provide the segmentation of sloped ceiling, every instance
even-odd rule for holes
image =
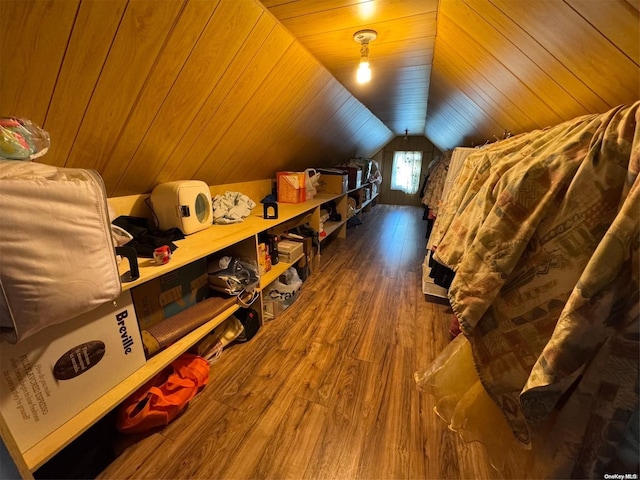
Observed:
[[[325,69],[258,1],[245,0],[0,0],[0,115],[28,118],[51,133],[51,149],[37,161],[63,167],[95,168],[104,179],[109,197],[150,192],[157,184],[173,180],[198,179],[212,186],[274,177],[277,171],[336,165],[353,155],[372,156],[393,138],[393,133]]]
[[[633,102],[640,97],[639,4],[636,0],[440,0],[438,4],[433,0],[321,0],[263,0],[265,5],[328,70],[397,135],[422,133],[441,150],[463,145],[470,146],[501,138],[507,131],[516,134],[551,125],[585,114],[603,112],[620,104]],[[369,47],[374,79],[363,88],[353,81],[360,50],[351,37],[356,31],[364,28],[377,30],[379,36]]]
[[[440,150],[462,145],[476,145],[499,138],[507,130],[515,134],[550,125],[587,113],[596,113],[639,99],[639,1],[635,0],[266,0],[95,0],[0,0],[0,115],[29,118],[52,134],[51,149],[39,161],[59,166],[93,168],[103,176],[109,196],[148,193],[157,183],[182,179],[200,179],[212,185],[273,178],[278,170],[335,165],[354,155],[373,156],[396,135],[425,136]],[[377,30],[378,38],[369,46],[374,79],[363,88],[353,81],[360,50],[352,35],[363,27]]]
[[[357,98],[397,135],[404,135],[406,129],[413,135],[422,135],[425,129],[429,83],[436,30],[437,0],[375,0],[371,1],[333,0],[312,1],[262,0],[271,13]],[[374,78],[371,82],[364,84],[356,83],[355,76],[360,57],[360,45],[353,38],[355,33],[362,29],[374,29],[378,37],[368,45]]]

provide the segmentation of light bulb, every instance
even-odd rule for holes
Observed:
[[[357,73],[357,79],[358,83],[365,83],[371,81],[371,72],[368,61],[361,61],[358,68]]]

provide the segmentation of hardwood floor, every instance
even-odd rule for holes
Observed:
[[[426,301],[421,291],[421,265],[424,255],[426,225],[420,208],[379,205],[365,215],[363,225],[348,230],[348,240],[334,240],[322,251],[321,268],[306,281],[296,302],[278,318],[265,324],[250,342],[229,347],[212,367],[210,384],[191,402],[186,412],[168,427],[129,447],[99,478],[339,479],[437,479],[525,477],[516,465],[508,465],[504,473],[491,469],[481,446],[464,444],[433,412],[433,399],[416,389],[412,373],[427,366],[448,342],[449,306]]]

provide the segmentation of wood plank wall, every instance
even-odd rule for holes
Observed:
[[[51,134],[51,150],[40,161],[57,166],[94,168],[104,177],[109,197],[149,192],[157,183],[181,179],[198,179],[213,185],[275,177],[276,170],[335,165],[355,155],[372,156],[394,136],[389,129],[358,101],[255,0],[158,0],[1,0],[0,5],[0,50],[3,59],[0,74],[0,114],[31,119]]]
[[[590,113],[602,113],[621,104],[630,104],[640,99],[640,1],[631,0],[440,0],[428,104],[426,134],[440,149],[481,144],[496,137],[501,138],[505,129],[515,134],[546,127]]]
[[[409,135],[405,140],[404,136],[400,136],[396,137],[372,158],[378,161],[383,174],[383,181],[380,187],[380,195],[377,203],[395,205],[410,205],[421,206],[420,192],[413,195],[406,194],[402,191],[390,190],[390,184],[394,152],[397,151],[422,151],[422,172],[426,171],[427,167],[433,158],[439,156],[441,153],[426,137]],[[421,173],[421,182],[424,179]]]

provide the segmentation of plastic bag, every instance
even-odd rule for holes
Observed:
[[[314,169],[309,168],[305,170],[305,178],[306,200],[314,198],[317,193],[317,187],[321,174]]]
[[[294,267],[291,267],[275,281],[270,285],[268,295],[269,299],[282,302],[285,306],[289,306],[295,300],[296,295],[303,283]]]
[[[50,145],[50,137],[48,133],[29,120],[12,117],[4,117],[0,119],[0,158],[11,160],[32,160],[40,157],[47,153]]]
[[[194,397],[201,387],[207,384],[209,375],[209,363],[204,358],[188,353],[184,353],[169,366],[136,391],[119,406],[117,414],[117,429],[124,433],[139,433],[144,432],[167,425],[179,415],[186,407],[189,401]]]

